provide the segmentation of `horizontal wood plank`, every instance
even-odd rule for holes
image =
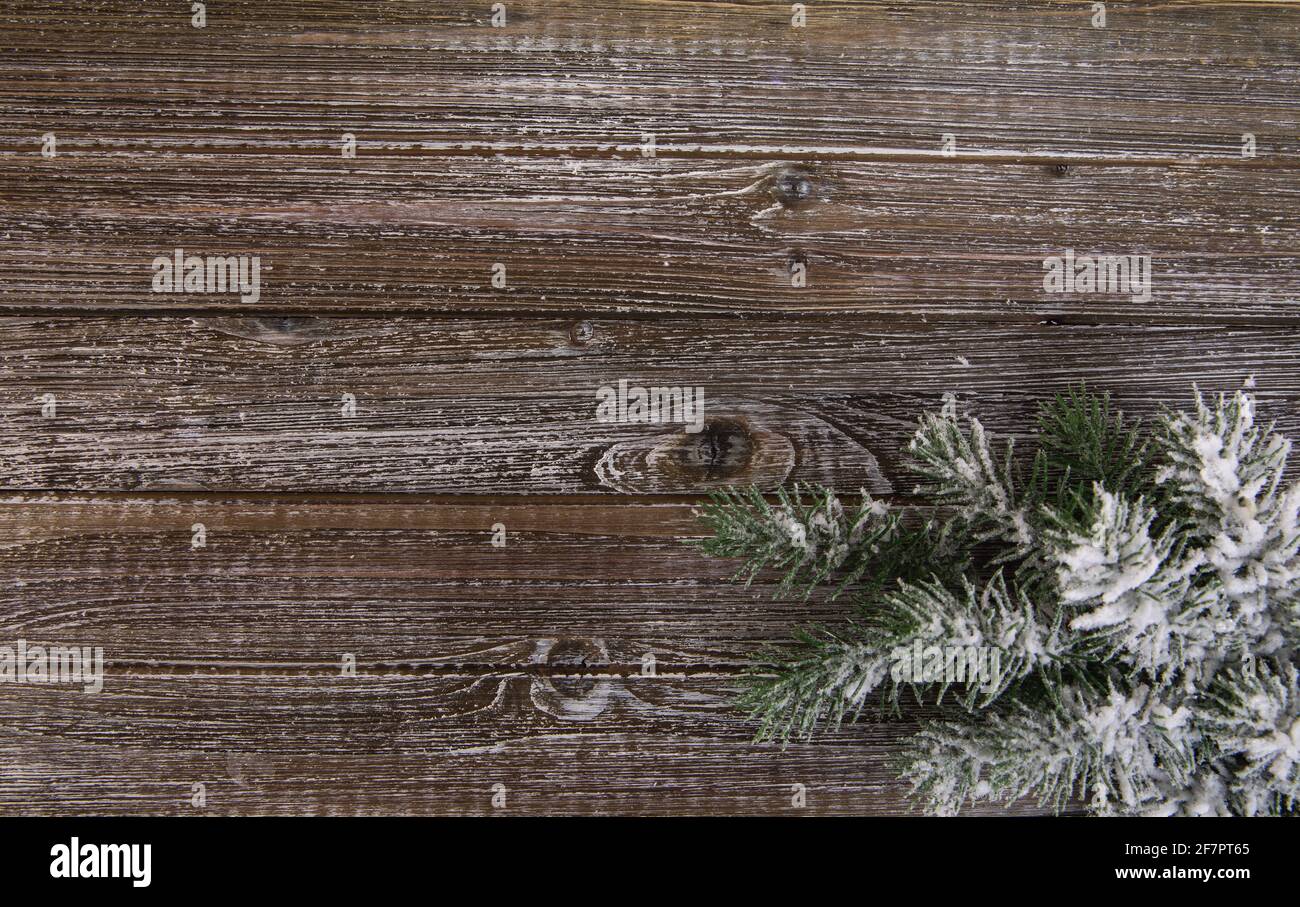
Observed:
[[[1044,166],[971,163],[863,163],[797,158],[765,165],[669,160],[327,158],[245,155],[233,163],[219,154],[193,160],[31,155],[11,161],[14,178],[0,215],[0,309],[49,311],[118,310],[271,313],[483,312],[850,313],[1013,320],[1065,317],[1077,320],[1260,322],[1300,322],[1300,170],[1244,165],[1221,167]],[[1047,293],[1043,260],[1069,249],[1081,255],[1148,255],[1151,260],[1151,298],[1142,302],[1122,293]],[[154,260],[174,257],[176,248],[197,256],[259,256],[258,293],[156,293]]]
[[[728,581],[735,564],[701,556],[682,542],[702,532],[689,504],[433,503],[408,501],[163,500],[147,497],[8,501],[0,508],[0,638],[56,644],[93,638],[111,665],[335,671],[347,652],[363,671],[439,672],[497,669],[639,673],[651,661],[659,673],[737,670],[765,643],[788,636],[791,621],[833,621],[846,616],[848,605],[817,599],[798,608],[774,600],[770,581],[746,589]],[[505,533],[494,546],[494,526]]]
[[[666,153],[787,155],[797,149],[835,148],[852,157],[882,152],[938,154],[943,133],[957,134],[960,148],[975,154],[1214,160],[1239,158],[1242,133],[1256,133],[1267,154],[1295,159],[1300,148],[1300,95],[1293,69],[1300,17],[1288,4],[1248,2],[1111,2],[1105,27],[1095,27],[1088,2],[936,3],[841,2],[808,4],[806,28],[793,27],[790,3],[508,2],[504,27],[492,28],[490,4],[285,1],[272,11],[256,0],[209,3],[207,27],[192,28],[189,5],[115,0],[88,8],[30,0],[5,4],[0,32],[0,103],[6,110],[2,147],[32,153],[46,130],[62,133],[68,151],[332,150],[346,131],[364,138],[372,152],[427,148],[474,153],[632,153],[649,131]]]
[[[908,722],[863,723],[828,734],[814,744],[756,745],[749,741],[752,730],[728,704],[729,678],[579,678],[564,680],[516,675],[450,677],[180,676],[109,674],[103,692],[91,694],[61,686],[0,686],[0,759],[6,767],[0,790],[0,812],[30,814],[605,814],[895,814],[913,809],[890,764],[899,740],[917,727]],[[802,811],[791,804],[796,783],[807,790]],[[504,785],[504,807],[493,808],[494,785]],[[204,784],[205,806],[194,807],[195,783]],[[974,812],[1003,813],[1003,807],[985,805]],[[1026,802],[1017,811],[1038,811]]]
[[[23,814],[591,814],[778,814],[791,810],[797,784],[806,801],[799,814],[895,814],[915,810],[891,765],[900,742],[936,710],[918,705],[904,719],[872,720],[787,746],[750,743],[753,728],[731,704],[738,670],[758,646],[786,636],[793,621],[842,619],[845,607],[817,598],[794,613],[762,584],[747,592],[723,581],[724,564],[680,548],[679,539],[699,532],[688,505],[415,502],[80,498],[58,497],[0,501],[0,628],[6,644],[102,646],[106,667],[100,692],[54,684],[0,685],[0,761],[11,767],[0,787],[0,812]],[[511,527],[505,549],[492,549],[483,526],[491,518]],[[194,521],[207,525],[206,547],[188,548]],[[344,653],[354,657],[355,677],[342,671]],[[491,805],[499,783],[505,787],[505,806]],[[1010,805],[1011,812],[1041,812],[1028,802]],[[1004,807],[985,804],[973,813],[1003,813]]]
[[[1140,416],[1191,398],[1193,383],[1208,391],[1234,390],[1254,376],[1266,415],[1295,434],[1300,355],[1292,330],[1116,326],[923,324],[903,326],[843,319],[833,325],[790,320],[594,321],[391,319],[294,319],[0,318],[1,487],[11,490],[74,489],[93,491],[231,490],[321,492],[700,494],[721,486],[755,484],[768,489],[801,479],[880,494],[910,490],[900,461],[919,414],[952,392],[995,433],[1024,436],[1040,402],[1080,381],[1113,393],[1119,405]],[[625,379],[632,385],[703,387],[703,430],[689,434],[679,425],[602,423],[596,418],[597,389]],[[344,394],[355,397],[356,415],[344,416]]]

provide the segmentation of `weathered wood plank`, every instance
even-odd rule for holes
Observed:
[[[791,620],[835,619],[843,610],[816,600],[797,612],[721,583],[721,565],[676,548],[674,538],[697,531],[686,505],[629,505],[306,502],[64,498],[0,503],[0,628],[7,643],[102,646],[107,667],[102,693],[45,685],[0,687],[0,812],[31,814],[474,814],[492,812],[493,784],[504,784],[510,814],[682,814],[781,813],[800,783],[811,814],[895,814],[912,808],[888,765],[899,743],[930,710],[918,707],[909,721],[861,724],[786,748],[748,743],[752,728],[728,703],[741,658],[763,642],[784,637]],[[481,527],[493,517],[513,528],[505,549],[491,549]],[[207,523],[207,548],[187,549],[194,520]],[[357,677],[341,676],[342,653],[354,654]],[[193,806],[194,783],[204,784],[205,806]],[[646,653],[655,654],[654,676],[647,676]]]
[[[102,318],[0,319],[0,454],[4,489],[338,491],[461,493],[699,493],[725,485],[821,481],[849,491],[865,486],[875,493],[907,490],[899,459],[919,413],[951,391],[996,433],[1025,434],[1040,401],[1080,380],[1113,393],[1120,405],[1140,415],[1189,398],[1193,382],[1208,390],[1233,390],[1254,375],[1266,414],[1295,435],[1300,357],[1293,330],[1115,326],[919,324],[881,326],[861,318],[828,324],[788,320],[593,320],[578,331],[570,321],[399,319],[168,319]],[[596,419],[596,389],[624,379],[634,384],[704,388],[704,430],[687,434],[680,425],[604,424]],[[343,416],[343,394],[355,396],[356,416]]]
[[[838,162],[814,159],[744,165],[667,159],[615,160],[367,158],[354,159],[245,155],[236,164],[217,154],[186,160],[65,155],[50,161],[33,154],[9,160],[15,182],[0,191],[0,307],[19,309],[374,313],[379,312],[864,312],[1018,320],[1042,319],[1300,321],[1300,170],[1257,166],[1185,167],[1076,166],[1063,173],[1040,165]],[[1151,300],[1137,303],[1130,295],[1045,293],[1043,259],[1066,251],[1151,256]],[[179,248],[192,255],[258,255],[262,261],[258,298],[243,301],[239,293],[156,293],[153,262]],[[492,281],[497,264],[505,268],[504,287]]]
[[[751,729],[727,703],[728,678],[575,677],[567,679],[511,674],[473,677],[108,675],[103,692],[92,694],[61,687],[0,685],[0,812],[31,814],[356,814],[726,814],[730,813],[895,814],[910,808],[889,764],[899,741],[916,726],[905,722],[863,723],[790,748],[749,743]],[[807,806],[801,811],[791,807],[794,784],[805,785]],[[195,782],[205,784],[206,807],[192,806]],[[496,783],[505,787],[505,807],[491,806]],[[975,812],[1002,812],[987,805]]]
[[[133,499],[10,500],[0,507],[0,638],[59,644],[62,639],[94,639],[112,665],[338,668],[344,652],[355,657],[359,670],[435,671],[507,668],[640,672],[650,655],[659,673],[737,668],[768,641],[788,637],[791,623],[841,620],[848,606],[818,599],[797,608],[773,600],[770,583],[744,589],[728,581],[734,565],[699,555],[682,541],[701,532],[688,504],[432,503],[400,499],[328,502]],[[505,529],[503,548],[492,545],[495,526]]]
[[[644,133],[653,132],[666,153],[787,155],[796,149],[837,147],[849,155],[904,152],[938,154],[942,133],[957,133],[960,147],[976,154],[1216,160],[1238,157],[1243,132],[1256,132],[1269,154],[1297,158],[1300,109],[1293,65],[1300,17],[1288,4],[1244,2],[1112,2],[1105,28],[1093,28],[1091,3],[1048,0],[1008,4],[849,2],[808,4],[808,27],[792,28],[790,3],[509,2],[504,28],[492,28],[490,4],[284,2],[272,11],[256,0],[210,3],[206,28],[193,28],[188,5],[115,1],[87,8],[42,2],[9,2],[3,11],[0,103],[6,110],[3,147],[27,150],[48,129],[62,132],[69,150],[332,149],[346,131],[394,153],[422,147],[473,152],[637,152]]]

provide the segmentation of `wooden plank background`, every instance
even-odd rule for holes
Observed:
[[[212,0],[198,29],[186,2],[8,0],[0,14],[0,640],[104,646],[105,690],[0,684],[0,811],[7,813],[490,813],[497,783],[513,813],[792,813],[792,785],[806,786],[806,813],[879,814],[911,810],[888,762],[917,719],[865,723],[791,746],[757,745],[726,699],[749,654],[804,621],[838,619],[843,604],[773,602],[768,581],[746,590],[684,543],[699,532],[691,510],[711,488],[808,480],[908,500],[899,457],[918,414],[950,393],[998,434],[1024,436],[1042,399],[1083,379],[1139,415],[1253,379],[1266,415],[1300,437],[1300,11],[1293,2],[1109,2],[1100,28],[1090,2],[809,2],[801,29],[787,3],[507,1],[505,26],[493,27],[491,3]],[[1043,293],[1042,259],[1064,251],[1152,256],[1153,299]],[[193,254],[261,255],[262,298],[151,293],[151,260],[180,246]],[[704,387],[705,430],[596,422],[594,389],[619,381]],[[357,136],[356,158],[341,155],[344,133]]]

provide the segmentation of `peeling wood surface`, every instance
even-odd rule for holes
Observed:
[[[1137,415],[1255,379],[1264,415],[1300,437],[1300,77],[1300,8],[1284,2],[1111,2],[1101,29],[1088,2],[813,2],[806,28],[791,28],[789,3],[508,1],[505,26],[492,27],[490,3],[238,1],[208,3],[206,28],[192,28],[187,3],[7,1],[0,19],[0,643],[102,645],[107,665],[104,691],[0,683],[0,813],[489,813],[499,783],[509,812],[597,814],[894,813],[912,809],[888,764],[916,720],[867,722],[786,748],[757,744],[727,699],[750,654],[802,622],[838,620],[843,603],[774,601],[769,577],[746,589],[685,543],[700,532],[691,511],[710,488],[812,481],[907,499],[901,452],[919,413],[949,393],[999,435],[1025,436],[1038,402],[1082,378]],[[1042,259],[1063,252],[1151,255],[1152,299],[1044,292]],[[151,293],[152,259],[178,248],[200,255],[261,255],[261,297]],[[595,389],[619,382],[704,388],[704,430],[597,422]],[[343,133],[357,136],[356,158],[341,156]],[[807,808],[791,808],[795,784],[806,786]]]

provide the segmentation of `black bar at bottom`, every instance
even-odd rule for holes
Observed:
[[[1262,880],[1276,887],[1285,877],[1281,864],[1295,848],[1280,822],[1233,820],[1206,822],[1069,818],[851,819],[498,819],[359,818],[0,818],[4,879],[11,892],[34,886],[81,895],[111,892],[128,897],[180,892],[320,894],[332,898],[390,892],[438,900],[517,891],[539,897],[662,902],[712,893],[771,897],[784,891],[829,894],[825,884],[857,887],[834,897],[897,897],[909,890],[919,899],[1018,890],[1032,897],[1103,890],[1156,898],[1193,887],[1229,895]]]

